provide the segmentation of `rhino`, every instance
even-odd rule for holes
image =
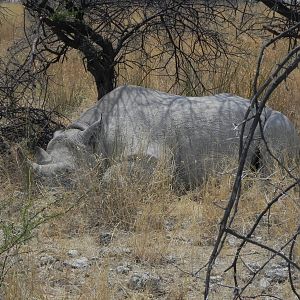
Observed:
[[[227,158],[238,158],[241,125],[250,104],[249,100],[230,94],[219,94],[211,96],[197,97],[190,97],[174,95],[143,87],[126,85],[117,88],[107,94],[95,105],[82,114],[79,119],[69,125],[65,130],[57,131],[45,150],[40,148],[37,152],[37,162],[28,161],[35,176],[41,180],[55,180],[66,185],[70,183],[73,174],[83,167],[93,167],[96,163],[96,158],[100,157],[107,162],[102,173],[104,179],[114,168],[125,161],[133,167],[138,160],[146,162],[141,166],[146,169],[163,157],[168,159],[176,182],[190,188],[198,185],[215,170],[221,170],[225,167]],[[247,164],[259,167],[263,164],[273,164],[262,137],[262,132],[266,142],[274,155],[282,159],[284,154],[294,158],[300,154],[300,138],[295,128],[288,118],[281,113],[266,106],[261,116],[261,130],[257,128],[247,159]],[[245,128],[244,137],[248,134],[252,120],[250,116]]]

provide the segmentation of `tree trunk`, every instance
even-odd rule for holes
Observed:
[[[77,49],[82,52],[86,60],[87,70],[91,73],[94,78],[96,84],[97,92],[97,99],[100,100],[103,96],[111,91],[115,88],[115,81],[116,77],[115,66],[115,54],[112,45],[110,44],[100,50],[97,50],[89,45],[83,42]]]
[[[97,91],[97,99],[100,100],[103,96],[111,91],[115,88],[115,71],[113,66],[109,65],[95,64],[87,64],[87,68],[89,72],[93,75],[96,85]]]

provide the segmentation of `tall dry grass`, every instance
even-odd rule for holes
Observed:
[[[82,110],[86,107],[92,105],[96,99],[96,89],[92,77],[85,70],[82,59],[76,51],[71,51],[62,64],[58,64],[52,68],[52,72],[55,76],[52,84],[49,85],[50,93],[49,105],[53,108],[66,112],[72,119],[78,117],[78,108]],[[255,38],[246,37],[241,37],[238,42],[239,46],[248,51],[248,55],[242,55],[231,60],[220,61],[218,65],[223,65],[222,69],[207,73],[202,76],[204,85],[213,93],[217,93],[226,92],[239,95],[247,98],[251,96],[252,92],[252,83],[256,69],[256,65],[257,55],[262,44],[262,40],[259,36]],[[293,121],[298,129],[300,126],[300,100],[298,83],[300,76],[300,71],[297,69],[290,78],[285,81],[274,93],[269,102],[270,106],[284,113]],[[16,38],[22,34],[22,29],[23,11],[22,6],[15,4],[4,5],[9,8],[7,15],[7,19],[0,26],[0,55],[5,55],[6,50]],[[118,84],[141,84],[145,86],[160,90],[167,90],[170,85],[166,77],[155,76],[152,74],[148,75],[138,68],[133,66],[130,68],[121,68]],[[261,81],[265,78],[272,68],[286,52],[287,46],[287,40],[276,44],[276,46],[268,50],[265,56],[265,62],[262,66],[261,75]],[[199,66],[199,73],[201,70],[205,66]],[[143,58],[136,57],[137,60],[142,60]],[[176,92],[177,88],[172,91]]]
[[[109,185],[100,184],[93,169],[90,174],[86,173],[80,185],[75,189],[67,191],[62,189],[50,190],[46,187],[39,187],[39,191],[32,191],[33,207],[41,207],[58,200],[54,205],[49,206],[47,213],[59,214],[59,216],[43,226],[36,232],[36,236],[26,248],[26,257],[14,265],[6,279],[2,290],[6,299],[46,299],[55,293],[57,299],[67,297],[68,293],[64,285],[72,285],[74,274],[81,273],[50,266],[41,273],[39,258],[42,252],[50,253],[56,248],[54,257],[64,260],[68,249],[76,249],[88,257],[97,257],[100,249],[99,242],[99,234],[104,228],[112,232],[113,240],[110,244],[111,249],[131,249],[127,252],[113,255],[109,252],[97,263],[92,266],[84,282],[70,299],[124,299],[124,293],[130,299],[150,299],[154,297],[151,291],[134,292],[126,286],[126,276],[120,276],[114,279],[113,271],[118,262],[129,261],[132,265],[164,274],[169,268],[174,277],[167,287],[168,299],[189,299],[191,290],[195,289],[195,281],[186,272],[194,272],[206,262],[215,238],[234,178],[232,173],[220,173],[208,179],[203,186],[181,196],[172,191],[170,175],[164,166],[165,162],[161,162],[150,177],[142,181],[140,177],[128,177],[127,166],[119,170],[116,180]],[[233,225],[236,230],[245,233],[250,229],[258,214],[281,188],[290,182],[285,175],[277,171],[273,176],[263,181],[254,174],[249,173],[245,180],[237,217]],[[299,193],[295,191],[288,194],[272,208],[269,216],[264,219],[256,234],[269,244],[275,247],[290,237],[298,223],[300,212],[298,203]],[[22,188],[11,182],[1,194],[2,203],[10,203],[7,207],[3,206],[0,212],[2,220],[6,217],[18,221],[18,211],[26,200],[27,194],[16,192]],[[233,247],[226,244],[220,259],[221,266],[228,263],[233,254]],[[203,282],[199,279],[195,293],[199,298],[203,290]],[[179,269],[167,264],[168,257],[174,257]],[[239,276],[245,279],[247,274],[241,263]],[[278,293],[288,293],[286,297],[291,297],[287,287]],[[299,255],[299,243],[296,243],[295,253]],[[231,299],[231,294],[225,294],[223,299]],[[259,292],[258,288],[252,288],[251,292]],[[121,288],[123,296],[117,297]],[[257,253],[250,247],[247,251]],[[219,299],[216,291],[214,299]]]
[[[3,9],[0,22],[0,56],[4,55],[8,48],[12,43],[15,40],[23,34],[22,24],[23,16],[23,9],[21,5],[17,4],[10,4],[0,3],[0,5]]]
[[[203,291],[203,280],[196,281],[187,274],[205,263],[211,250],[228,197],[232,187],[233,177],[232,173],[216,174],[208,179],[204,185],[183,195],[179,195],[172,190],[171,177],[163,161],[157,165],[152,177],[144,180],[139,176],[127,178],[127,165],[118,169],[109,185],[100,184],[95,175],[95,170],[86,174],[76,190],[50,190],[45,187],[39,187],[39,191],[32,191],[34,205],[38,207],[50,204],[55,198],[60,200],[49,207],[51,213],[61,215],[40,228],[26,250],[29,254],[22,257],[22,261],[14,264],[5,281],[2,291],[6,299],[111,299],[122,290],[123,296],[132,299],[154,299],[150,291],[135,292],[128,289],[122,275],[115,280],[111,279],[111,269],[125,258],[142,268],[154,270],[163,274],[170,268],[170,280],[166,289],[166,299],[182,299],[199,298]],[[87,107],[93,104],[96,98],[96,90],[92,77],[86,73],[79,55],[73,51],[64,62],[53,67],[54,81],[50,86],[50,94],[49,105],[65,112],[70,119],[75,119]],[[86,255],[91,257],[99,252],[99,233],[104,227],[114,233],[111,248],[120,247],[132,249],[130,254],[114,255],[106,254],[101,263],[93,265],[84,282],[72,295],[65,286],[70,286],[74,272],[49,267],[46,271],[47,278],[40,270],[38,258],[41,251],[52,251],[62,259],[67,249],[76,248]],[[224,72],[209,73],[205,79],[209,87],[217,87],[214,92],[228,92],[247,97],[251,95],[251,86],[256,66],[256,57],[261,39],[244,39],[243,44],[251,54],[230,62],[224,60]],[[250,173],[245,180],[238,215],[233,226],[242,232],[247,232],[260,211],[280,189],[289,182],[286,176],[278,171],[264,181]],[[294,232],[300,216],[299,204],[299,193],[295,190],[276,204],[268,217],[259,229],[259,235],[274,244],[286,239]],[[0,163],[1,190],[0,195],[3,206],[0,212],[5,218],[18,219],[18,212],[25,201],[27,195],[21,180],[22,176],[20,170],[3,159]],[[269,104],[288,115],[300,131],[300,88],[298,84],[300,73],[297,69],[291,77],[275,91]],[[16,14],[0,26],[0,55],[4,55],[7,48],[19,33],[17,29],[20,24],[22,10],[20,6],[9,6]],[[123,78],[118,83],[136,84],[145,76],[143,85],[164,91],[168,85],[165,78],[147,76],[139,69],[127,69],[122,71]],[[285,51],[284,42],[268,51],[262,74],[267,74]],[[226,245],[221,264],[226,264],[232,255],[231,248]],[[286,285],[277,293],[286,299],[293,299]],[[165,264],[170,255],[175,255],[178,269]],[[297,241],[295,254],[300,258],[300,247]],[[212,299],[221,299],[217,289]],[[231,299],[232,295],[222,294],[222,299]],[[241,271],[240,277],[245,275],[245,271]],[[60,213],[68,211],[66,215]]]

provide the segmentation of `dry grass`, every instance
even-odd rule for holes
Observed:
[[[5,8],[4,9],[4,18],[0,18],[2,19],[0,25],[0,56],[5,55],[6,52],[9,46],[11,46],[12,42],[22,35],[23,33],[22,27],[23,13],[23,7],[18,4],[9,4],[1,3],[0,6]]]
[[[48,204],[47,214],[62,214],[41,226],[36,233],[35,237],[24,250],[29,252],[19,256],[23,260],[15,263],[5,280],[3,288],[4,299],[155,299],[159,297],[163,299],[199,299],[203,292],[204,273],[200,272],[200,278],[191,277],[188,273],[194,272],[207,261],[232,185],[233,177],[230,173],[209,178],[201,188],[179,195],[171,189],[171,178],[165,167],[165,162],[161,162],[156,168],[153,176],[146,181],[139,176],[127,178],[126,165],[121,166],[113,175],[115,179],[109,185],[101,184],[95,176],[95,170],[84,177],[77,189],[66,191],[62,189],[54,191],[43,187],[31,193],[31,208],[32,212]],[[64,63],[53,68],[58,86],[54,84],[50,87],[51,92],[50,105],[66,112],[71,119],[75,119],[84,109],[92,104],[96,96],[95,87],[91,77],[85,72],[80,57],[73,51]],[[249,229],[259,212],[282,187],[290,181],[278,172],[264,182],[251,173],[244,181],[244,189],[239,206],[239,211],[233,227],[243,233]],[[258,229],[258,235],[274,246],[290,237],[299,221],[299,191],[294,190],[275,205],[270,214]],[[215,92],[231,92],[247,97],[251,94],[251,82],[255,69],[256,55],[260,40],[244,40],[245,47],[252,50],[252,56],[245,57],[226,66],[226,74],[219,73],[207,78],[208,83],[221,87]],[[21,170],[4,158],[0,163],[1,196],[2,202],[1,219],[20,221],[19,212],[28,199],[28,194],[24,193]],[[296,69],[292,78],[287,80],[273,95],[270,105],[288,115],[300,131],[300,91],[298,85],[300,74]],[[158,274],[163,278],[164,295],[159,295],[150,290],[138,291],[129,290],[127,283],[128,276],[137,271],[146,271]],[[18,15],[12,17],[0,27],[0,55],[4,54],[6,48],[19,33],[17,29],[22,9],[18,6],[10,6]],[[90,268],[81,270],[67,268],[62,264],[68,258],[67,251],[75,248],[92,262]],[[226,244],[218,263],[216,274],[224,277],[225,284],[232,285],[230,274],[225,275],[221,272],[231,262],[234,246]],[[284,45],[277,45],[275,49],[270,49],[266,58],[265,74],[284,51]],[[251,262],[259,262],[268,255],[264,252],[254,247],[248,246],[244,258]],[[294,299],[286,281],[284,284],[272,286],[270,291],[285,299]],[[136,84],[145,75],[139,70],[123,70],[126,83]],[[163,90],[168,84],[160,78],[147,77],[143,85]],[[232,290],[225,291],[215,284],[211,299],[232,299]],[[108,245],[101,243],[99,236],[107,230],[112,234],[112,240]],[[116,266],[131,264],[129,275],[116,273]],[[41,255],[50,255],[55,258],[54,262],[41,266]],[[240,263],[239,268],[242,281],[248,276],[244,266]],[[295,255],[300,257],[300,242],[296,241]],[[249,290],[254,293],[261,292],[257,283]]]
[[[50,96],[49,105],[56,108],[61,111],[66,112],[68,117],[71,119],[77,118],[81,111],[94,103],[96,96],[96,92],[95,85],[91,76],[86,72],[79,55],[74,50],[64,62],[53,67],[52,73],[55,74],[54,81],[50,86]],[[239,95],[247,98],[251,96],[252,88],[252,82],[256,69],[256,61],[258,52],[261,46],[262,40],[258,37],[255,39],[242,37],[239,43],[245,49],[249,50],[249,56],[238,57],[230,61],[224,60],[221,72],[206,74],[203,80],[207,88],[216,93],[221,92],[227,92]],[[293,121],[298,129],[300,126],[300,100],[298,83],[300,76],[300,70],[295,70],[292,76],[281,85],[275,92],[270,100],[269,105],[285,114]],[[7,19],[0,27],[0,55],[3,55],[13,40],[21,34],[20,25],[22,24],[23,10],[20,5],[7,5],[10,9]],[[161,77],[144,74],[142,70],[134,67],[120,70],[121,74],[118,84],[137,84],[141,83],[141,78],[144,78],[142,85],[160,90],[168,90],[169,84],[165,77]],[[261,73],[263,79],[286,51],[286,41],[278,44],[267,52]]]
[[[130,178],[120,185],[101,186],[96,178],[89,177],[89,189],[83,185],[71,191],[41,189],[33,198],[32,210],[42,207],[56,199],[60,201],[48,209],[48,213],[60,213],[71,209],[67,214],[63,214],[44,225],[36,232],[36,236],[27,246],[28,256],[21,255],[23,261],[15,265],[13,270],[6,279],[3,291],[7,299],[125,299],[155,299],[155,292],[151,290],[139,291],[130,290],[127,285],[130,274],[141,270],[159,274],[163,279],[166,299],[198,299],[203,291],[203,271],[198,279],[193,278],[184,272],[194,272],[205,263],[211,250],[218,227],[230,190],[233,178],[230,174],[211,177],[202,187],[181,196],[170,189],[170,181],[160,168],[147,182],[140,181],[136,182]],[[234,226],[239,231],[245,233],[250,227],[258,214],[279,188],[289,182],[278,175],[264,183],[253,175],[246,180],[238,214]],[[276,246],[291,236],[298,222],[300,213],[297,202],[299,195],[294,191],[285,197],[272,209],[269,220],[265,219],[257,232],[269,245]],[[26,199],[26,195],[16,196],[17,185],[9,184],[2,195],[3,203],[11,203],[0,213],[17,220],[18,209]],[[79,270],[63,267],[63,262],[68,259],[67,251],[75,249],[84,256],[89,258],[93,265],[86,270]],[[223,276],[222,269],[229,264],[235,247],[227,244],[220,258],[216,272],[224,277],[224,283],[231,284],[230,277]],[[258,249],[250,246],[245,249],[245,260],[251,262],[259,262],[268,255],[263,251],[258,255]],[[57,262],[44,266],[39,265],[41,255],[50,255],[56,258]],[[107,245],[99,240],[99,235],[107,231],[112,234],[112,241]],[[131,268],[128,275],[116,273],[116,266],[130,264]],[[247,277],[247,271],[243,265],[239,265],[241,279]],[[278,291],[279,295],[284,295],[290,289],[286,285],[283,290]],[[219,290],[216,286],[213,299],[219,299]],[[225,293],[223,299],[231,299],[231,293]],[[250,291],[259,291],[257,283]],[[299,254],[299,242],[294,253]],[[126,174],[118,174],[125,179]],[[293,299],[290,293],[288,299]]]
[[[55,74],[53,81],[49,88],[49,100],[48,105],[52,108],[64,113],[69,119],[76,119],[82,112],[80,106],[87,107],[92,105],[97,97],[95,85],[91,75],[85,71],[81,58],[75,51],[71,51],[64,63],[53,66],[50,72]]]

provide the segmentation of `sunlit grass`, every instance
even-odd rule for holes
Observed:
[[[46,224],[36,233],[36,237],[27,248],[29,255],[25,254],[20,262],[14,266],[6,279],[3,289],[6,299],[69,299],[69,291],[63,287],[65,282],[67,286],[74,275],[73,271],[66,271],[49,267],[46,272],[47,278],[43,277],[39,268],[39,255],[44,251],[52,251],[63,261],[68,249],[77,248],[89,258],[99,254],[99,231],[103,228],[108,228],[113,234],[112,248],[129,248],[131,252],[119,255],[107,254],[92,266],[82,285],[74,291],[74,299],[112,299],[114,294],[121,289],[128,299],[149,299],[155,297],[147,292],[137,292],[129,290],[121,274],[112,284],[109,279],[117,264],[127,259],[132,265],[164,273],[168,267],[174,276],[168,283],[167,299],[188,299],[192,291],[199,297],[203,296],[203,277],[196,282],[188,273],[196,270],[207,261],[232,187],[234,173],[216,174],[208,179],[200,188],[180,196],[172,187],[171,175],[166,172],[165,162],[161,162],[153,176],[145,182],[128,178],[120,184],[119,177],[126,178],[126,166],[114,174],[116,180],[108,185],[100,184],[96,173],[86,174],[76,189],[70,191],[60,190],[53,191],[44,186],[33,192],[35,205],[43,205],[58,196],[59,202],[51,208],[52,213],[59,213],[71,209],[68,214],[59,217]],[[86,108],[94,104],[96,99],[96,90],[92,77],[85,71],[80,55],[73,50],[64,62],[53,67],[52,71],[55,76],[49,87],[50,94],[49,106],[63,112],[72,120],[76,119]],[[215,93],[228,92],[250,98],[252,91],[252,82],[256,67],[256,61],[261,41],[259,37],[255,39],[245,38],[244,45],[251,55],[237,58],[233,62],[224,61],[224,72],[213,72],[203,78],[209,88],[215,87]],[[250,227],[260,211],[281,188],[289,183],[289,179],[278,172],[263,181],[254,174],[248,174],[244,181],[243,191],[236,220],[233,225],[235,229],[245,233]],[[277,243],[290,237],[295,230],[299,219],[299,191],[295,190],[276,204],[272,210],[270,216],[259,229],[259,234],[267,240]],[[22,171],[13,163],[2,159],[0,163],[1,203],[9,203],[0,212],[6,218],[15,219],[26,196],[22,182]],[[275,92],[270,100],[269,105],[285,113],[300,130],[300,72],[298,68]],[[22,7],[18,5],[8,5],[12,12],[9,18],[0,25],[0,55],[4,55],[7,48],[20,33],[18,29],[22,22]],[[118,84],[137,84],[145,77],[142,85],[165,91],[169,84],[165,77],[146,76],[142,71],[136,68],[121,69],[123,77]],[[262,72],[264,78],[285,52],[285,41],[268,50]],[[222,263],[226,264],[232,256],[231,248],[226,245]],[[287,286],[282,286],[281,294],[284,299],[292,299]],[[164,262],[169,255],[174,255],[177,260],[171,267]],[[298,240],[295,247],[295,254],[299,257],[300,250]],[[232,299],[232,293],[227,295],[222,295],[222,299]],[[217,291],[211,299],[221,299]]]

